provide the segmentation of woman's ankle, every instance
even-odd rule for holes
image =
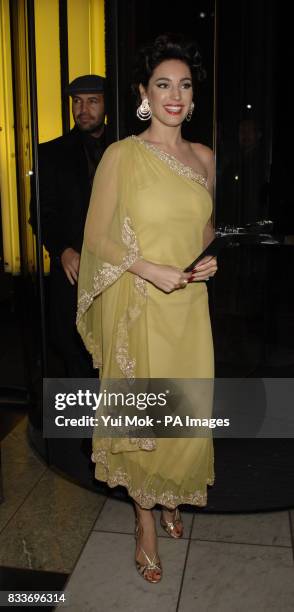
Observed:
[[[177,508],[178,507],[173,508],[173,509],[165,507],[166,506],[162,506],[162,510],[163,512],[167,512],[171,514],[174,514],[176,512]]]
[[[153,514],[152,509],[146,509],[141,507],[137,504],[135,504],[135,512],[136,518],[144,522],[147,521],[151,521],[149,520],[154,519],[154,515]]]

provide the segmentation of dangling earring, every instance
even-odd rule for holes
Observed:
[[[186,116],[186,120],[188,123],[191,119],[195,106],[194,102],[192,100],[190,107],[190,108]]]
[[[144,98],[141,103],[141,105],[137,108],[137,112],[136,113],[138,118],[143,121],[146,121],[150,119],[152,115],[152,112],[150,108],[149,102],[147,98]]]

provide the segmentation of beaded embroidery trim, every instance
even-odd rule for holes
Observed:
[[[92,303],[95,297],[101,293],[106,288],[115,282],[139,257],[139,250],[135,233],[131,227],[131,221],[129,217],[125,217],[122,229],[122,241],[128,248],[128,253],[124,257],[120,265],[113,265],[107,262],[104,262],[101,269],[96,272],[93,279],[93,287],[91,293],[84,290],[82,291],[78,302],[77,317],[77,323],[79,323],[80,319]]]
[[[126,216],[122,228],[122,242],[128,247],[128,253],[123,259],[121,265],[114,265],[104,262],[101,268],[94,274],[92,291],[90,292],[83,290],[78,301],[77,322],[78,328],[83,337],[88,350],[92,355],[94,367],[101,367],[102,363],[102,357],[100,348],[95,345],[92,332],[86,333],[86,325],[82,318],[84,314],[91,305],[96,296],[100,294],[103,290],[115,282],[139,257],[139,250],[135,233],[132,228],[130,218]],[[134,320],[139,316],[140,312],[138,306],[133,308],[129,308],[127,313],[121,319],[118,324],[116,344],[116,360],[122,372],[126,378],[134,378],[136,361],[129,356],[128,335],[128,329]],[[141,293],[143,290],[143,285],[137,281],[136,286],[137,291],[140,285]]]
[[[147,490],[142,488],[138,489],[134,489],[130,476],[120,466],[110,477],[106,451],[97,449],[92,455],[92,461],[98,464],[97,466],[98,470],[97,478],[101,481],[101,475],[100,471],[103,470],[103,480],[112,488],[120,485],[126,487],[130,496],[143,508],[151,508],[156,504],[161,504],[168,508],[172,509],[181,504],[188,504],[202,507],[207,504],[207,493],[202,491],[196,491],[182,495],[177,495],[174,491],[170,490],[165,491],[161,494],[158,494],[155,489]],[[214,485],[214,479],[207,479],[207,485]]]
[[[190,166],[187,166],[178,160],[172,155],[160,149],[154,145],[145,141],[137,136],[133,135],[130,137],[143,145],[149,150],[153,152],[157,157],[163,161],[169,166],[171,170],[176,172],[179,175],[198,183],[207,189],[208,189],[208,185],[207,178],[203,175],[194,171]]]

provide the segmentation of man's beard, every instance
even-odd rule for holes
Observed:
[[[104,119],[99,122],[94,124],[86,125],[81,124],[78,120],[75,122],[80,131],[90,134],[94,133],[100,130],[104,125]]]

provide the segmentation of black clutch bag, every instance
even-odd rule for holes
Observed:
[[[200,260],[207,256],[213,256],[211,257],[217,256],[220,251],[223,247],[228,245],[232,240],[232,236],[226,235],[220,235],[215,237],[214,239],[205,249],[189,266],[185,268],[184,272],[188,272],[192,271]]]
[[[258,244],[267,239],[272,238],[271,234],[257,234],[255,235],[241,228],[237,228],[232,231],[218,232],[215,238],[191,264],[184,269],[184,272],[191,272],[200,260],[207,256],[215,257],[224,247],[237,246],[241,244]]]

